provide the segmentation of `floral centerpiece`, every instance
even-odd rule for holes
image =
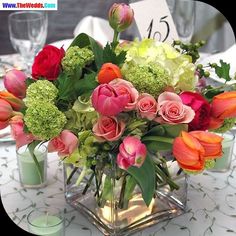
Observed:
[[[181,173],[197,174],[213,166],[216,158],[220,158],[222,154],[222,138],[214,133],[228,131],[235,124],[236,110],[236,91],[225,83],[222,87],[213,87],[207,83],[209,75],[208,68],[213,69],[219,77],[229,81],[229,65],[221,60],[219,64],[202,65],[197,63],[199,57],[198,50],[204,43],[186,44],[175,40],[172,45],[147,39],[119,43],[119,33],[129,27],[133,20],[133,10],[125,4],[114,4],[109,11],[109,22],[114,31],[114,39],[103,47],[100,43],[83,33],[77,36],[66,51],[50,45],[45,46],[35,58],[32,68],[32,77],[28,78],[23,72],[15,70],[9,71],[4,78],[4,83],[7,90],[0,93],[0,108],[1,112],[0,129],[4,128],[10,124],[17,148],[28,144],[32,153],[35,146],[40,143],[49,141],[48,146],[49,152],[57,152],[65,167],[65,189],[68,202],[88,214],[99,227],[110,233],[120,233],[136,229],[142,225],[149,225],[153,215],[161,220],[162,216],[157,200],[166,197],[171,202],[165,205],[171,206],[172,212],[167,208],[163,208],[167,214],[162,217],[169,217],[180,213],[172,206],[179,205],[183,212],[184,206],[170,194],[180,188],[179,181]],[[171,169],[172,163],[177,163],[176,172]],[[164,196],[161,190],[164,185],[168,187]],[[225,86],[228,90],[224,91]]]

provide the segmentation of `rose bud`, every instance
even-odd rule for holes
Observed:
[[[2,129],[6,128],[9,124],[10,118],[11,118],[13,114],[13,110],[10,104],[6,101],[2,99],[0,99],[0,115],[1,113],[0,118],[0,129]]]
[[[122,169],[127,169],[131,166],[141,167],[145,160],[147,154],[147,150],[146,147],[137,137],[133,136],[129,136],[125,138],[124,138],[123,142],[120,144],[119,149],[119,153],[117,156],[117,162],[118,166]]]
[[[16,69],[11,69],[13,70],[8,71],[4,77],[4,85],[8,92],[12,93],[15,96],[21,99],[22,99],[25,97],[26,93],[26,86],[25,81],[27,78],[26,74],[25,73],[21,71]]]
[[[122,78],[121,72],[119,67],[117,65],[110,63],[107,63],[103,64],[98,74],[98,81],[100,84],[107,83],[108,83],[113,80],[117,78]]]
[[[121,32],[128,28],[131,24],[133,20],[134,14],[133,10],[127,5],[123,3],[117,4],[118,3],[114,3],[110,9],[109,12],[109,23],[110,25],[115,31],[120,32]]]

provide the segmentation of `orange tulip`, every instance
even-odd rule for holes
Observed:
[[[193,131],[188,133],[182,130],[180,137],[175,138],[173,145],[173,153],[180,167],[187,170],[194,171],[199,171],[204,170],[205,160],[209,159],[213,159],[222,156],[222,148],[221,144],[222,138],[219,136],[208,132],[202,131]]]
[[[229,92],[225,92],[220,94],[213,97],[211,112],[211,115],[214,117],[219,119],[232,118],[236,117],[236,91],[231,91]]]
[[[203,147],[205,151],[204,157],[206,158],[204,159],[214,159],[222,156],[222,142],[223,138],[213,133],[208,132],[196,131],[192,131],[194,132],[190,132],[192,137],[196,138]]]
[[[110,63],[107,63],[103,64],[98,74],[98,81],[100,84],[107,83],[108,83],[113,80],[117,78],[122,78],[121,72],[119,67],[117,65]]]
[[[16,97],[12,94],[6,91],[0,91],[0,99],[2,99],[9,103],[13,109],[13,110],[18,111],[25,106],[24,105],[24,104],[22,100]]]
[[[0,129],[2,129],[6,128],[9,124],[10,118],[12,117],[13,113],[12,107],[11,106],[8,102],[3,100],[4,99],[0,99]]]

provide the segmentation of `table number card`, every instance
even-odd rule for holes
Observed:
[[[165,0],[144,0],[137,2],[129,4],[134,11],[134,15],[137,26],[139,31],[142,38],[151,38],[163,42],[171,43],[178,38],[178,36],[173,20],[167,4]]]

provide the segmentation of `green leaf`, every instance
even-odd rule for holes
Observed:
[[[154,142],[149,142],[145,143],[146,146],[148,150],[152,153],[156,153],[158,151],[164,151],[171,150],[172,148],[172,144],[163,142],[156,142],[152,141]]]
[[[94,79],[96,79],[96,73],[91,73],[89,74],[85,74],[83,79],[77,80],[75,84],[74,83],[74,88],[76,95],[76,97],[81,96],[81,95],[90,93],[98,86],[98,82]]]
[[[230,81],[231,79],[230,74],[229,76],[230,68],[230,64],[223,62],[223,60],[220,60],[220,62],[221,66],[216,65],[214,68],[215,68],[215,72],[219,78],[222,78],[226,80],[226,81]]]
[[[106,62],[110,62],[119,66],[124,63],[124,62],[126,58],[126,53],[125,51],[121,51],[120,54],[116,55],[116,54],[113,49],[111,45],[107,43],[104,49],[103,54],[103,62],[106,63]]]
[[[76,46],[80,47],[81,48],[86,47],[90,47],[93,52],[97,69],[100,69],[101,65],[104,63],[103,58],[103,51],[102,46],[98,44],[96,40],[95,40],[91,37],[84,33],[81,33],[75,38],[69,47]]]
[[[145,202],[148,207],[153,197],[155,190],[155,170],[153,162],[151,158],[148,154],[143,164],[140,168],[132,166],[133,167],[128,168],[127,172],[132,176],[133,176],[136,181],[140,187],[142,191],[142,195]]]

